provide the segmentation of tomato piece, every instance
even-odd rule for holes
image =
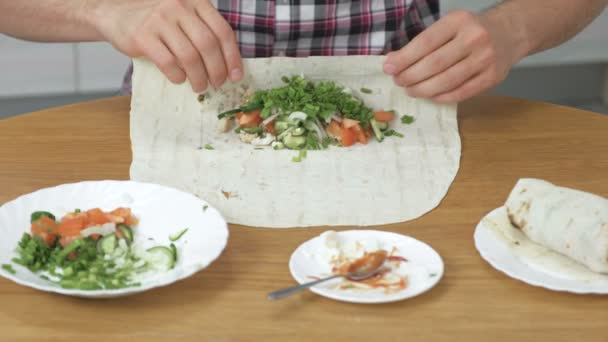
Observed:
[[[355,138],[356,138],[355,132],[351,129],[346,128],[342,128],[341,135],[342,146],[347,147],[352,146],[356,142]]]
[[[378,111],[374,112],[374,117],[376,121],[383,122],[389,122],[393,120],[395,116],[395,113],[392,111]]]
[[[275,121],[273,120],[265,126],[267,131],[273,135],[277,136],[277,133],[275,129]]]
[[[239,125],[242,127],[255,127],[260,125],[260,124],[263,120],[260,116],[261,111],[260,110],[256,110],[254,111],[248,112],[243,114],[239,119]]]
[[[351,128],[359,125],[359,121],[353,119],[345,118],[344,118],[342,122],[342,126],[345,128]]]
[[[46,216],[42,216],[37,220],[31,223],[31,229],[32,233],[48,233],[53,234],[57,232],[57,223],[52,219]]]
[[[86,216],[82,215],[74,218],[64,217],[59,225],[57,230],[62,237],[69,236],[79,236],[81,231],[86,227],[87,221]]]
[[[327,126],[326,130],[329,135],[335,138],[341,139],[342,135],[342,127],[340,127],[339,123],[333,120],[332,120],[328,126]]]
[[[102,210],[98,208],[93,208],[95,209],[91,209],[86,212],[87,216],[87,226],[92,226],[101,225],[110,222],[110,220],[106,214]]]
[[[357,125],[353,126],[352,129],[354,131],[358,142],[362,144],[367,144],[368,140],[368,137],[365,132],[360,126],[358,123]]]

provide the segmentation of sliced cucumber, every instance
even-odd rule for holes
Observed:
[[[105,254],[112,254],[116,248],[118,243],[118,241],[117,236],[113,233],[103,237],[98,241],[97,246],[98,251]]]
[[[124,237],[124,238],[129,244],[133,242],[134,240],[132,229],[127,225],[125,224],[120,224],[119,223],[118,228]]]
[[[190,228],[186,228],[176,233],[169,236],[169,239],[172,241],[176,241],[180,239],[188,230]]]
[[[289,127],[288,123],[285,121],[276,121],[275,124],[275,130],[277,133],[281,133],[288,129]]]
[[[172,269],[175,265],[175,255],[172,249],[168,248],[164,246],[157,246],[151,248],[147,250],[147,258],[148,265],[157,270],[165,271]]]
[[[386,122],[378,122],[377,124],[380,129],[380,130],[384,131],[388,129],[389,128],[389,124]]]
[[[297,149],[305,145],[306,141],[306,139],[305,138],[301,136],[297,136],[287,135],[283,140],[284,145],[286,146],[290,149]]]
[[[178,254],[176,246],[172,243],[170,245],[170,249],[172,250],[174,258],[174,262],[177,262],[178,258]]]
[[[370,120],[370,121],[375,137],[377,141],[382,142],[384,138],[384,136],[380,129],[380,128],[377,121],[374,119]]]

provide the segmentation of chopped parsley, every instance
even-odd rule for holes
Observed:
[[[2,264],[2,269],[3,269],[11,274],[16,274],[16,272],[13,268],[12,265],[8,264]]]
[[[416,119],[412,116],[407,115],[403,115],[401,118],[401,122],[404,124],[410,124],[414,122],[415,120]]]
[[[361,92],[367,94],[371,94],[372,92],[372,90],[368,88],[364,88],[364,87],[360,89]]]
[[[384,136],[395,136],[401,138],[405,137],[404,136],[404,135],[392,129],[388,130],[389,131],[384,132]]]
[[[203,212],[204,212],[208,209],[208,205],[204,205],[203,208]]]
[[[209,150],[214,150],[214,147],[213,146],[209,144],[205,144],[204,147],[204,149]]]

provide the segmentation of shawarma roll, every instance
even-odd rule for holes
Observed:
[[[608,273],[608,200],[600,196],[572,189],[557,186],[546,181],[535,179],[520,179],[512,191],[506,203],[506,207],[509,219],[514,226],[519,229],[531,240],[545,247],[574,259],[595,272],[602,273]]]

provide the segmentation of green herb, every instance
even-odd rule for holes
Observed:
[[[403,115],[401,118],[401,122],[404,124],[410,124],[414,122],[415,120],[416,119],[412,116],[407,115]]]
[[[204,147],[205,149],[210,150],[214,150],[214,147],[209,144],[205,144]]]
[[[385,132],[384,133],[385,136],[395,136],[403,139],[404,135],[392,129],[391,129]]]
[[[430,272],[429,277],[435,277],[438,275],[435,273],[431,273]]]
[[[52,214],[48,212],[44,211],[36,211],[31,214],[31,221],[32,223],[41,218],[39,217],[45,216],[50,218],[53,220],[55,220],[55,216]]]
[[[179,240],[188,230],[190,228],[186,228],[178,232],[177,233],[170,236],[169,239],[174,242],[175,241]]]
[[[50,281],[49,277],[48,277],[45,275],[40,275],[39,277],[44,280]]]
[[[77,209],[79,208],[75,209],[74,213],[75,212],[76,213],[80,213],[81,211],[81,209]]]
[[[368,88],[364,88],[364,87],[360,89],[361,92],[367,94],[371,94],[372,92],[372,90]]]
[[[254,150],[264,150],[264,148],[260,147],[255,147]]]
[[[203,208],[203,212],[205,212],[208,208],[209,206],[208,205],[204,205]]]
[[[240,128],[242,129],[240,130],[250,134],[258,134],[258,135],[263,133],[264,131],[263,127],[248,127],[244,128]]]
[[[302,161],[307,155],[307,151],[305,150],[300,150],[298,154],[299,155],[292,158],[292,162],[298,162],[298,163]]]
[[[234,109],[226,111],[218,115],[218,119],[222,119],[223,118],[235,116],[237,113],[241,112],[241,109],[239,108],[235,109]]]
[[[8,264],[2,264],[2,269],[3,269],[11,274],[16,274],[16,272],[13,268],[12,265]]]
[[[205,94],[199,94],[197,98],[197,99],[199,102],[203,102],[205,98]]]
[[[282,76],[281,79],[284,83],[289,83],[290,81],[288,77],[286,76]]]

